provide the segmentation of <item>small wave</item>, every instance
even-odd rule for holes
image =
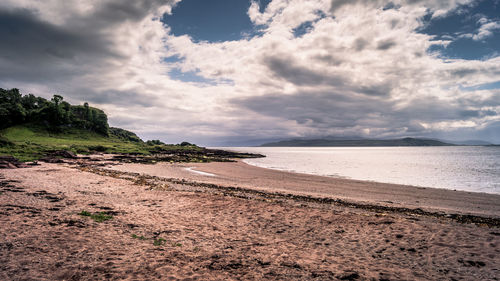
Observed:
[[[201,175],[213,177],[217,176],[216,175],[211,173],[204,172],[196,170],[195,170],[191,167],[187,167],[189,168],[183,168],[186,170],[190,172],[195,173]]]

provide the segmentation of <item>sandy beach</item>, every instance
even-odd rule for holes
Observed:
[[[269,192],[280,192],[301,195],[306,195],[323,198],[339,198],[352,202],[373,204],[398,207],[419,208],[431,211],[439,211],[450,213],[472,214],[486,216],[500,216],[500,195],[439,189],[345,179],[279,171],[252,166],[240,161],[235,163],[229,162],[195,163],[177,164],[159,163],[155,165],[127,164],[112,167],[119,171],[140,173],[167,178],[181,178],[191,181],[209,183],[226,186],[235,186]]]
[[[297,174],[263,169],[238,162],[234,163],[182,164],[126,164],[106,166],[84,163],[46,164],[29,168],[0,170],[0,280],[311,280],[498,280],[500,276],[500,230],[497,223],[500,216],[500,195],[494,195],[394,185]],[[477,220],[485,217],[485,223],[461,223],[456,215],[470,215]],[[333,200],[309,200],[309,198],[329,198]],[[421,209],[434,215],[420,214]],[[417,211],[404,212],[404,208]]]

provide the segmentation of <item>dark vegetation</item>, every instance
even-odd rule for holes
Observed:
[[[138,137],[135,133],[119,128],[113,127],[109,127],[109,134],[118,138],[125,141],[128,141],[140,143],[142,142],[142,139]]]
[[[63,100],[63,97],[59,95],[54,95],[50,101],[41,97],[37,97],[32,94],[25,95],[21,95],[18,89],[5,90],[0,88],[0,120],[3,120],[0,124],[0,129],[4,129],[12,126],[29,123],[36,124],[53,132],[61,132],[66,128],[77,128],[84,129],[98,133],[107,136],[109,135],[109,128],[106,114],[102,110],[91,107],[87,104],[74,106]]]
[[[309,140],[291,140],[268,143],[260,145],[266,147],[367,147],[374,146],[372,147],[411,146],[450,146],[454,145],[436,140],[416,138],[403,138],[401,139],[389,139],[385,140],[375,139],[342,140],[315,139]]]
[[[179,144],[166,144],[159,140],[150,140],[145,142],[134,133],[120,128],[109,127],[107,115],[101,110],[90,106],[86,102],[82,105],[72,105],[65,101],[62,96],[56,95],[50,100],[35,96],[33,94],[21,95],[18,89],[5,90],[0,88],[0,155],[10,155],[22,161],[29,161],[54,157],[64,158],[68,153],[62,154],[57,152],[66,151],[75,154],[89,154],[97,152],[130,155],[140,158],[139,162],[172,161],[176,162],[181,161],[197,162],[224,161],[230,158],[254,157],[257,155],[243,154],[202,148],[188,142],[183,142]],[[124,160],[136,162],[136,158],[125,157]]]

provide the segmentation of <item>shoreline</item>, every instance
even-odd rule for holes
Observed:
[[[432,213],[455,214],[500,218],[500,195],[485,193],[412,186],[322,176],[282,171],[254,166],[239,160],[235,162],[187,163],[170,164],[166,163],[158,163],[154,165],[124,164],[113,166],[112,170],[127,172],[133,172],[153,176],[171,178],[177,178],[196,182],[213,184],[228,187],[235,187],[272,193],[279,193],[333,200],[341,200],[351,204],[380,206],[386,208],[399,208],[428,211]],[[186,168],[209,174],[207,176],[187,170]]]
[[[395,185],[412,187],[417,188],[424,188],[444,190],[456,192],[477,193],[481,194],[496,195],[500,195],[500,193],[490,193],[482,191],[475,191],[458,189],[454,189],[443,187],[437,187],[420,185],[404,184],[390,182],[378,181],[376,180],[358,179],[345,176],[335,175],[325,175],[309,173],[295,171],[283,169],[273,168],[264,167],[245,162],[244,159],[236,161],[240,161],[250,166],[266,169],[284,172],[290,173],[307,175],[323,177],[330,178],[346,180],[357,181],[361,181],[369,183]]]
[[[499,151],[488,147],[454,146],[445,148],[441,147],[270,147],[257,147],[223,148],[235,151],[252,151],[268,155],[271,157],[260,159],[245,159],[244,161],[252,165],[285,171],[358,180],[413,186],[495,194],[500,194],[500,187],[497,167],[499,163],[496,156],[500,156]]]

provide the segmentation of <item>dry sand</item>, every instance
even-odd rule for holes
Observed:
[[[498,197],[457,192],[422,189],[402,190],[408,187],[323,178],[265,170],[238,163],[217,163],[206,165],[140,165],[130,164],[113,167],[122,171],[141,172],[168,178],[181,178],[184,182],[154,180],[121,172],[107,172],[89,167],[82,170],[66,164],[45,164],[31,168],[0,171],[0,280],[264,280],[498,280],[500,276],[500,228],[474,224],[464,224],[448,219],[392,212],[386,213],[292,199],[226,192],[221,189],[206,189],[188,182],[196,181],[262,189],[279,189],[286,192],[307,193],[362,201],[419,206],[415,201],[425,202],[426,207],[442,210],[454,210],[498,217]],[[88,217],[77,215],[83,210],[91,212],[106,212],[114,217],[110,220],[97,222]],[[188,167],[216,175],[200,175],[183,168]],[[431,199],[435,195],[448,199],[440,206],[441,199]],[[468,202],[456,203],[461,198]],[[477,210],[483,204],[489,206]],[[275,178],[280,173],[284,178]]]

